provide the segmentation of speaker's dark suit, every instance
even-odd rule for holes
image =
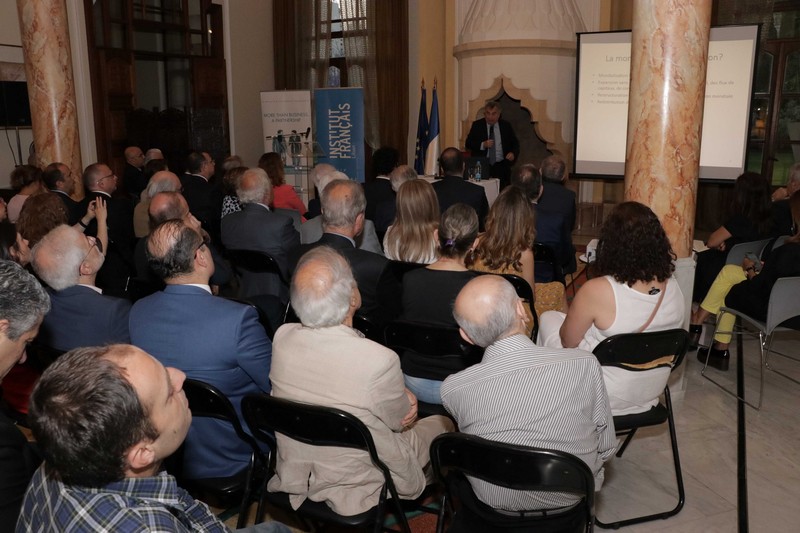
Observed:
[[[97,346],[112,343],[130,343],[128,324],[131,304],[128,300],[100,294],[90,287],[77,285],[56,292],[50,291],[51,309],[44,318],[36,341],[55,349],[65,351],[84,346]]]
[[[543,182],[544,189],[536,207],[536,241],[551,246],[554,250],[564,273],[575,272],[576,268],[575,249],[572,242],[572,233],[574,229],[576,214],[576,194],[559,183]]]
[[[242,204],[242,210],[227,215],[222,221],[222,242],[227,249],[240,249],[261,251],[269,254],[278,262],[288,280],[290,254],[301,244],[299,234],[290,218],[269,210],[262,205],[253,203]],[[284,299],[288,296],[287,291],[283,288],[277,275],[269,273],[258,274],[245,271],[242,281],[240,297],[246,298],[254,295],[267,294],[277,295]]]
[[[433,187],[437,195],[441,212],[444,213],[445,210],[456,203],[464,203],[474,208],[478,216],[480,229],[484,230],[484,223],[489,207],[484,188],[482,186],[471,183],[458,176],[445,175],[441,180],[434,183]]]
[[[81,212],[82,203],[72,199],[70,196],[63,192],[58,190],[50,190],[61,199],[68,213],[68,225],[75,225],[86,213],[85,209]]]
[[[497,123],[499,130],[502,147],[502,156],[492,167],[492,177],[498,177],[501,181],[501,186],[506,186],[510,177],[511,166],[518,160],[520,147],[519,142],[510,123],[500,118]],[[471,152],[473,157],[489,157],[488,150],[481,148],[481,144],[488,139],[488,128],[485,118],[474,121],[468,134],[465,144],[467,149]],[[505,159],[505,155],[510,152],[514,154],[514,161],[511,162]]]
[[[185,285],[168,285],[163,292],[159,292],[135,302],[130,317],[130,330],[132,343],[157,358],[162,364],[180,369],[190,378],[210,383],[220,389],[230,400],[241,417],[241,400],[244,395],[270,391],[269,377],[272,349],[271,344],[252,307],[211,295],[203,288]],[[196,418],[192,422],[185,444],[184,471],[189,478],[219,477],[232,475],[247,467],[252,450],[236,436],[231,424],[206,418]]]
[[[396,193],[392,190],[390,179],[376,178],[373,182],[364,184],[364,190],[367,203],[364,217],[375,222],[376,211],[380,203],[391,200],[395,201]]]
[[[200,221],[202,226],[210,235],[215,242],[219,242],[220,232],[221,209],[223,196],[221,189],[216,185],[211,183],[201,176],[187,173],[180,178],[183,189],[182,193],[192,214]]]
[[[41,458],[33,447],[10,419],[0,412],[0,533],[13,533],[25,491],[34,472],[41,462]]]
[[[98,273],[96,281],[98,287],[118,295],[126,288],[128,277],[135,272],[133,253],[135,238],[133,227],[133,202],[128,198],[115,198],[99,191],[90,191],[82,202],[82,208],[85,213],[89,203],[97,197],[105,198],[108,214],[107,222],[109,243],[104,264]],[[88,226],[85,233],[93,236],[97,236],[97,224],[95,219]]]
[[[401,286],[395,276],[388,267],[389,262],[385,257],[375,253],[355,248],[349,239],[343,236],[331,233],[324,233],[318,242],[300,246],[297,250],[292,263],[293,269],[300,257],[306,252],[318,246],[326,245],[340,251],[350,264],[362,298],[362,304],[358,314],[365,316],[377,325],[381,325],[397,317],[400,311]]]

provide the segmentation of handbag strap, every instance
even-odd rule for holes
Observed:
[[[653,320],[662,302],[667,289],[668,281],[665,284],[664,288],[661,292],[658,300],[651,314],[648,319],[636,332],[639,333],[643,332],[651,323]]]

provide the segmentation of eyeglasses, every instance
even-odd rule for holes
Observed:
[[[80,267],[86,260],[95,248],[96,248],[101,255],[103,254],[102,246],[102,242],[95,237],[84,235],[85,239],[90,244],[90,248],[84,257],[79,265],[79,274],[81,276]]]
[[[102,177],[97,180],[96,180],[95,184],[99,184],[102,181],[106,179],[112,178],[116,179],[117,178],[116,175],[112,173],[112,174],[107,175]]]

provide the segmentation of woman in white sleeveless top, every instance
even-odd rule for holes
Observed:
[[[601,230],[595,267],[601,276],[592,279],[582,286],[566,314],[554,311],[543,313],[540,319],[539,345],[556,348],[579,348],[591,352],[603,339],[617,334],[644,331],[656,331],[682,327],[685,313],[684,298],[674,276],[673,253],[668,239],[657,217],[648,207],[636,202],[624,202],[616,207],[608,217]],[[646,371],[631,371],[616,367],[604,367],[603,371],[612,411],[614,415],[642,412],[656,404],[669,376],[669,368],[660,368]]]

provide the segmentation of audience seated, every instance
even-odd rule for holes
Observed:
[[[716,278],[700,306],[692,316],[690,331],[699,336],[701,325],[709,316],[717,315],[722,305],[741,311],[758,320],[766,321],[768,306],[772,289],[776,281],[781,277],[800,276],[800,192],[795,192],[789,199],[794,222],[795,232],[783,245],[773,250],[763,261],[763,268],[758,266],[750,258],[745,258],[742,265],[725,265]],[[699,348],[697,358],[704,363],[708,357],[708,364],[726,371],[729,363],[728,345],[730,341],[730,334],[717,334],[711,347]],[[725,313],[719,320],[718,329],[723,332],[732,330],[735,319],[733,315]]]
[[[150,161],[159,160],[165,160],[163,153],[159,148],[149,148],[145,153],[145,167]]]
[[[383,246],[387,258],[398,261],[429,264],[436,260],[438,244],[436,239],[435,232],[438,226],[440,215],[438,201],[432,186],[426,180],[413,180],[403,184],[399,189],[396,197],[397,215],[395,221],[388,229],[385,235]]]
[[[236,191],[239,181],[247,169],[239,156],[230,156],[223,161],[223,169],[224,173],[222,182],[223,194],[224,194],[221,212],[221,218],[227,215],[234,212],[241,211],[241,206]]]
[[[214,241],[219,242],[222,196],[221,188],[216,184],[209,182],[215,172],[215,160],[206,152],[194,151],[188,157],[186,163],[187,172],[181,178],[182,192],[191,210]]]
[[[257,165],[266,172],[272,184],[273,199],[270,207],[281,209],[290,209],[298,212],[301,216],[305,214],[307,210],[301,199],[297,195],[292,185],[287,184],[285,180],[284,165],[280,154],[274,152],[270,152],[262,155]],[[300,219],[305,222],[305,217]]]
[[[527,315],[512,286],[505,280],[496,276],[479,276],[464,287],[456,299],[454,314],[464,337],[470,342],[486,348],[482,362],[447,378],[441,386],[443,405],[454,417],[461,432],[505,443],[559,450],[572,454],[583,460],[595,475],[595,490],[600,490],[604,477],[603,463],[612,457],[617,444],[613,421],[599,363],[592,354],[576,349],[551,349],[538,347],[525,335]],[[562,493],[521,492],[495,486],[478,479],[469,479],[476,496],[489,506],[507,511],[547,509],[569,506],[577,501],[573,495]]]
[[[566,308],[564,285],[558,282],[542,283],[534,283],[534,259],[532,247],[536,235],[535,231],[534,214],[524,193],[516,187],[509,187],[501,192],[490,210],[486,222],[486,232],[479,237],[472,255],[467,257],[467,267],[477,271],[502,274],[515,274],[528,282],[534,292],[535,309],[539,315],[545,311],[555,309],[562,310]],[[532,317],[528,326],[533,327]]]
[[[109,241],[106,251],[106,261],[97,276],[97,284],[107,292],[123,294],[128,284],[128,280],[135,272],[133,256],[134,241],[133,220],[133,204],[130,198],[111,197],[117,188],[117,177],[108,166],[102,163],[94,163],[84,169],[83,180],[87,195],[83,202],[86,207],[95,199],[102,198],[106,202],[108,214],[107,219]],[[88,225],[86,235],[99,236],[96,220]]]
[[[43,321],[38,338],[39,343],[58,350],[67,351],[77,347],[130,342],[128,322],[131,305],[128,300],[103,295],[101,289],[95,286],[95,278],[105,259],[100,241],[94,237],[84,235],[73,227],[61,225],[49,232],[32,250],[32,263],[34,271],[50,288],[51,309]]]
[[[76,349],[65,354],[45,371],[33,394],[31,408],[32,431],[47,462],[36,471],[26,494],[17,531],[197,531],[220,533],[230,531],[205,504],[193,499],[186,491],[178,487],[174,477],[161,470],[162,461],[178,449],[188,432],[192,417],[182,388],[186,375],[176,368],[168,368],[141,350],[128,344]],[[288,527],[270,522],[248,530],[269,533],[288,533]]]
[[[74,192],[76,183],[74,175],[70,169],[65,164],[56,162],[51,164],[46,167],[42,174],[42,178],[44,185],[49,191],[57,194],[64,204],[68,214],[68,224],[73,225],[77,224],[85,213],[81,208],[81,203],[73,199],[71,196]],[[84,219],[84,224],[88,224],[88,220]]]
[[[648,207],[636,202],[622,202],[611,211],[601,229],[595,266],[598,275],[585,283],[578,292],[567,314],[554,311],[543,313],[540,318],[539,345],[553,348],[568,347],[591,351],[603,340],[616,334],[663,330],[683,327],[685,312],[683,296],[677,281],[673,276],[675,257],[668,239],[657,217]],[[666,367],[643,371],[633,371],[606,365],[603,371],[612,411],[617,415],[646,411],[656,404],[670,374],[670,368]]]
[[[148,238],[147,252],[151,267],[167,284],[165,289],[135,302],[130,315],[130,332],[132,343],[147,351],[163,363],[180,369],[190,377],[216,386],[229,398],[241,416],[240,403],[243,395],[270,391],[268,378],[271,358],[271,344],[252,307],[211,295],[209,280],[214,269],[213,260],[201,234],[182,220],[168,220],[155,228]],[[219,420],[200,418],[193,422],[186,441],[184,457],[184,474],[190,478],[231,477],[248,466],[252,449],[237,437],[231,425]]]
[[[436,182],[433,186],[438,198],[441,213],[455,203],[464,203],[474,208],[478,216],[481,232],[484,228],[484,222],[489,210],[488,201],[483,187],[464,180],[464,160],[461,151],[453,147],[449,147],[442,152],[439,161],[442,170],[444,174],[441,180]]]
[[[351,265],[362,298],[361,313],[379,327],[399,315],[400,301],[400,289],[399,282],[389,268],[389,261],[381,255],[356,248],[354,239],[362,232],[364,225],[364,211],[366,202],[362,186],[351,180],[340,179],[331,181],[323,190],[321,197],[323,235],[317,242],[300,246],[296,251],[293,263],[306,252],[315,247],[324,245],[329,246],[341,252]]]
[[[35,338],[43,317],[50,308],[50,302],[46,293],[35,278],[18,265],[10,261],[0,261],[0,291],[3,295],[0,299],[0,383],[12,367],[25,358],[25,346]],[[13,532],[26,488],[41,459],[35,446],[31,445],[12,420],[0,410],[0,483],[0,533]],[[6,296],[13,293],[13,299]]]
[[[365,214],[365,219],[375,222],[376,218],[376,211],[379,205],[386,201],[395,199],[395,191],[392,187],[390,182],[389,175],[397,166],[399,161],[399,153],[395,148],[384,146],[375,151],[372,155],[372,168],[374,180],[364,184],[365,195],[367,203]]]
[[[10,179],[11,188],[17,193],[9,200],[7,207],[7,214],[9,222],[15,224],[20,215],[21,210],[23,205],[30,196],[43,192],[43,185],[41,179],[42,172],[39,168],[32,165],[19,165],[11,172]]]
[[[300,243],[299,234],[290,215],[297,218],[299,227],[299,213],[292,210],[283,210],[279,213],[267,207],[272,199],[272,185],[265,171],[260,168],[253,168],[246,171],[239,181],[237,192],[243,210],[227,215],[222,222],[222,242],[226,248],[252,250],[266,252],[274,258],[288,279],[290,255]],[[244,298],[256,295],[268,294],[279,296],[284,302],[288,295],[287,290],[282,284],[278,275],[273,273],[259,273],[245,272],[241,281],[240,296]]]
[[[377,235],[375,227],[372,221],[365,219],[362,232],[353,238],[356,244],[356,248],[381,255],[384,253]],[[322,222],[322,217],[314,217],[303,223],[300,229],[301,241],[302,244],[310,244],[318,241],[322,237],[323,231]],[[332,166],[325,164],[320,164],[315,175],[316,185],[319,191],[323,190],[332,180],[349,179],[344,173],[335,170]]]
[[[321,211],[319,198],[324,187],[332,178],[326,178],[336,171],[335,167],[326,163],[319,163],[312,168],[308,177],[310,183],[313,184],[315,191],[315,197],[309,199],[308,208],[306,215],[307,220],[317,217],[321,214]],[[326,180],[324,184],[320,184],[322,179]]]
[[[152,199],[155,195],[161,192],[178,191],[182,189],[181,183],[177,175],[167,170],[163,170],[157,172],[150,177],[146,188],[141,195],[141,201],[135,206],[133,216],[135,238],[141,238],[147,236],[150,230],[148,210]],[[137,274],[141,275],[137,267]],[[164,161],[162,160],[153,160],[156,161]]]
[[[390,225],[394,222],[396,215],[396,194],[403,183],[419,178],[413,167],[406,165],[399,165],[390,172],[389,179],[394,194],[391,199],[383,200],[376,206],[374,223],[376,231],[382,240]]]
[[[407,272],[403,278],[402,287],[403,294],[401,319],[433,325],[456,326],[452,311],[453,302],[463,286],[478,274],[467,269],[464,263],[466,255],[474,244],[478,234],[478,222],[475,210],[465,204],[454,204],[443,214],[437,233],[439,246],[438,259],[426,267]],[[432,357],[409,351],[402,354],[401,362],[406,386],[423,402],[441,404],[440,388],[442,379],[464,368],[460,358]],[[438,379],[432,379],[435,374]]]
[[[555,252],[563,273],[571,273],[577,270],[575,249],[572,242],[572,233],[574,229],[576,216],[576,193],[565,187],[566,177],[566,166],[562,158],[552,155],[542,161],[540,169],[543,189],[536,205],[536,216],[537,242],[550,246]]]
[[[780,210],[770,200],[770,186],[768,181],[758,173],[746,172],[737,178],[734,187],[734,199],[730,209],[730,216],[721,226],[710,235],[706,243],[707,249],[697,255],[692,302],[702,302],[715,278],[725,264],[728,251],[736,244],[764,239],[790,233],[790,229],[783,224],[779,226]]]
[[[273,365],[270,375],[274,397],[343,409],[359,418],[371,432],[380,458],[389,467],[400,498],[417,498],[431,479],[429,469],[429,444],[437,435],[454,429],[447,417],[433,416],[417,421],[416,397],[404,387],[398,356],[394,352],[363,337],[352,328],[353,315],[361,304],[359,289],[346,260],[332,248],[321,246],[310,251],[301,258],[292,281],[291,302],[302,323],[284,324],[275,334]],[[268,490],[289,492],[292,505],[297,507],[306,499],[326,502],[337,514],[352,515],[366,511],[378,503],[379,488],[383,483],[383,475],[370,463],[366,452],[336,448],[321,448],[303,444],[278,434],[278,452],[276,474],[269,482]],[[327,214],[325,196],[323,191],[323,212]]]
[[[124,151],[125,165],[121,187],[133,198],[138,198],[141,193],[147,186],[147,179],[144,175],[145,155],[139,146],[129,146]]]

